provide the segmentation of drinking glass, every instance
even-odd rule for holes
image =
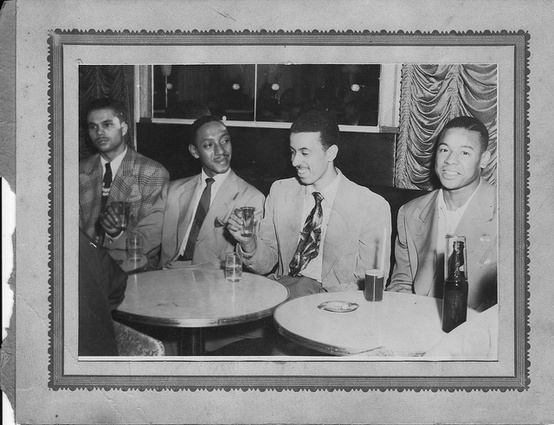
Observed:
[[[241,208],[241,212],[243,220],[241,235],[247,237],[253,235],[254,229],[254,217],[255,207],[250,207],[246,206]]]
[[[118,205],[118,212],[117,217],[119,222],[117,226],[117,228],[121,230],[121,231],[125,231],[127,228],[129,219],[130,211],[130,205],[132,205],[128,202],[119,202]]]
[[[225,268],[225,277],[228,282],[240,282],[242,275],[242,261],[239,255],[235,253],[229,253],[226,255]]]
[[[143,238],[140,234],[132,233],[127,236],[126,241],[126,249],[127,259],[130,261],[138,262],[142,260],[143,254]]]
[[[365,277],[364,296],[367,301],[382,301],[383,297],[384,287],[384,279],[382,271],[374,269],[366,270]]]

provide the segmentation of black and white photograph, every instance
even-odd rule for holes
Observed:
[[[5,115],[14,120],[14,136],[8,137],[5,180],[16,197],[11,288],[15,302],[11,321],[3,319],[2,388],[18,423],[544,423],[554,418],[545,396],[552,393],[548,363],[552,322],[547,313],[552,289],[545,283],[548,261],[550,149],[536,146],[546,142],[545,76],[547,40],[553,37],[528,9],[521,24],[514,20],[521,2],[513,1],[490,22],[476,11],[493,10],[482,1],[466,1],[448,10],[429,0],[420,10],[407,2],[356,1],[340,7],[330,2],[176,1],[113,2],[53,1],[49,7],[32,0],[16,0],[2,10],[2,30],[13,28],[12,71],[15,109]],[[537,2],[536,10],[552,14],[547,2]],[[383,6],[399,16],[382,13]]]

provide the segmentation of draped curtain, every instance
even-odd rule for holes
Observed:
[[[84,65],[79,67],[79,99],[80,117],[82,121],[87,118],[82,116],[88,104],[92,101],[98,98],[110,97],[120,101],[126,105],[128,113],[129,127],[127,138],[127,142],[130,146],[134,145],[134,106],[133,98],[134,70],[133,66],[111,65]],[[86,158],[95,152],[88,140],[88,137],[81,124],[80,128],[79,145],[80,159]]]
[[[489,145],[488,149],[491,153],[491,160],[484,170],[484,177],[490,184],[496,184],[497,140],[497,66],[493,64],[468,64],[422,65],[406,64],[402,68],[400,111],[400,126],[397,145],[395,175],[395,187],[429,190],[438,187],[433,169],[436,138],[446,123],[457,116],[468,115],[477,118],[483,122],[489,131]]]

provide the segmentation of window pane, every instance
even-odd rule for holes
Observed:
[[[180,118],[195,119],[201,116],[209,114],[224,116],[233,120],[254,120],[254,65],[180,65],[166,66],[154,65],[154,118]]]
[[[258,92],[256,121],[281,121],[292,122],[300,113],[310,109],[326,110],[336,115],[339,124],[377,126],[378,113],[380,65],[321,65],[317,64],[287,65],[269,64],[271,65],[258,65]]]
[[[339,124],[374,126],[378,125],[378,116],[380,65],[360,65],[342,64],[338,65],[316,64],[287,65],[281,64],[269,64],[257,65],[257,85],[255,89],[256,65],[192,65],[154,66],[154,118],[183,118],[194,119],[209,113],[220,116],[224,116],[229,120],[279,122],[292,122],[300,113],[310,109],[326,110],[336,115]],[[254,117],[254,105],[256,105],[256,113]]]

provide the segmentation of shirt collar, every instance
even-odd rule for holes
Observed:
[[[438,208],[448,213],[459,213],[460,215],[464,215],[463,214],[467,208],[467,207],[475,195],[475,194],[477,190],[481,185],[482,184],[482,180],[480,180],[478,185],[473,192],[466,202],[461,206],[455,210],[453,211],[448,210],[447,206],[444,199],[444,192],[442,188],[439,189],[438,198]]]
[[[125,146],[125,150],[121,153],[111,161],[110,161],[105,160],[101,155],[100,157],[101,163],[104,169],[105,169],[105,164],[109,162],[113,174],[114,173],[115,174],[121,164],[123,159],[125,156],[127,152],[127,146]]]
[[[213,185],[219,185],[229,176],[231,172],[231,168],[229,168],[226,173],[220,174],[216,174],[212,177],[214,181]],[[211,178],[205,172],[203,168],[202,167],[201,176],[203,184],[207,184],[205,182],[207,178]]]
[[[342,175],[341,171],[337,167],[337,175],[333,181],[327,186],[322,190],[318,192],[323,196],[323,197],[326,202],[331,205],[333,204],[337,194],[340,181],[341,181]],[[306,188],[306,194],[309,195],[316,191],[313,185],[307,185]]]

